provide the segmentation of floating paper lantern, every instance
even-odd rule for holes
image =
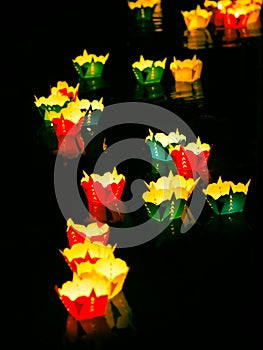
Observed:
[[[110,228],[106,223],[94,222],[87,225],[78,224],[74,223],[72,219],[71,218],[67,220],[67,235],[69,244],[69,248],[70,247],[74,246],[72,245],[78,243],[84,243],[87,237],[91,242],[99,242],[105,245],[107,245],[109,237],[110,229]]]
[[[77,97],[78,97],[79,87],[80,84],[78,83],[75,87],[71,86],[70,87],[66,81],[58,81],[56,86],[51,87],[51,95],[59,95],[66,96],[72,101],[76,101]]]
[[[160,60],[156,61],[150,60],[149,59],[145,60],[142,54],[140,57],[140,61],[137,61],[132,64],[132,68],[134,73],[137,80],[140,84],[151,84],[160,83],[163,75],[167,58],[164,58],[161,62]]]
[[[68,103],[66,107],[61,109],[59,112],[52,111],[48,112],[48,116],[53,125],[58,141],[58,149],[59,153],[67,158],[73,158],[84,152],[84,140],[82,136],[81,131],[82,126],[86,112],[81,110],[77,102],[72,101]]]
[[[94,54],[88,54],[86,49],[84,49],[83,54],[83,55],[78,56],[74,59],[72,60],[73,64],[81,79],[94,78],[100,78],[102,75],[104,68],[104,66],[109,57],[109,53],[108,52],[105,56],[101,55],[98,56]]]
[[[71,344],[75,342],[89,343],[91,340],[98,341],[101,346],[101,341],[106,340],[112,337],[116,338],[116,334],[111,330],[123,330],[127,328],[134,329],[132,318],[132,310],[127,301],[122,290],[114,297],[107,302],[106,311],[105,315],[98,317],[90,318],[82,320],[76,320],[72,315],[68,314],[66,322],[65,331],[65,337]]]
[[[247,26],[249,26],[256,23],[260,23],[260,18],[261,4],[257,3],[252,3],[248,5],[248,13]]]
[[[144,21],[152,21],[156,6],[160,3],[160,0],[139,0],[133,1],[127,0],[128,6],[131,11],[133,16],[134,16],[135,21],[141,22]]]
[[[224,27],[227,28],[235,28],[233,29],[239,28],[243,28],[247,26],[248,19],[249,17],[249,10],[246,6],[242,6],[232,5],[234,6],[228,8],[224,17]]]
[[[37,98],[35,95],[35,101],[34,103],[37,108],[39,113],[43,119],[43,122],[39,131],[39,134],[44,142],[54,152],[57,148],[57,139],[53,125],[48,116],[48,112],[54,110],[52,111],[60,112],[61,109],[67,106],[70,101],[69,95],[58,93],[52,93],[47,97],[41,96],[43,97]]]
[[[191,178],[195,178],[199,177],[204,180],[208,178],[208,172],[207,163],[210,155],[211,147],[208,143],[201,143],[200,137],[198,137],[196,142],[191,142],[183,146],[184,145],[169,146],[169,151],[174,162],[176,166],[178,173],[186,178],[186,179]]]
[[[235,6],[236,6],[239,8],[243,8],[247,10],[248,14],[247,22],[246,25],[249,26],[256,23],[260,24],[260,13],[262,5],[262,0],[236,0],[235,2]]]
[[[118,222],[123,220],[123,203],[121,200],[121,198],[126,182],[125,176],[122,174],[118,174],[116,167],[114,167],[113,171],[104,173],[103,175],[95,174],[88,175],[84,170],[83,172],[84,176],[81,180],[81,185],[83,189],[86,196],[89,214],[96,220],[103,222],[106,222],[110,221],[114,222]]]
[[[85,111],[88,116],[91,116],[94,111],[97,110],[103,111],[104,110],[103,97],[99,100],[93,100],[91,101],[87,99],[77,99],[77,101],[78,105],[81,110]]]
[[[148,184],[145,182],[148,190],[142,194],[142,197],[145,202],[145,206],[148,214],[151,218],[157,221],[161,222],[168,218],[168,220],[173,220],[177,218],[181,218],[183,214],[186,207],[186,204],[196,184],[199,179],[195,180],[192,178],[186,179],[180,175],[173,175],[171,171],[168,176],[163,176],[159,178],[156,182],[152,181]]]
[[[212,11],[213,14],[211,20],[209,21],[215,25],[215,27],[223,27],[224,25],[224,20],[226,12],[228,8],[232,7],[233,3],[232,0],[223,0],[215,1],[205,0],[204,2],[204,6],[207,10]]]
[[[78,95],[79,88],[79,84],[76,85],[76,87],[71,86],[70,87],[66,81],[58,81],[56,86],[50,87],[50,95],[47,97],[41,96],[43,97],[37,98],[35,95],[35,104],[41,116],[45,119],[49,120],[48,115],[47,117],[47,112],[53,111],[59,113],[61,109],[66,107],[70,101],[75,101]]]
[[[39,98],[35,97],[35,101],[34,103],[37,108],[40,115],[42,117],[43,123],[41,127],[39,135],[42,134],[42,138],[52,151],[56,150],[58,146],[57,137],[52,123],[49,118],[49,112],[52,111],[59,113],[61,109],[66,107],[70,101],[69,97],[66,95],[54,94],[47,97],[43,96]]]
[[[109,286],[109,292],[108,297],[110,299],[116,296],[122,289],[125,280],[128,273],[129,269],[125,261],[119,258],[112,257],[110,258],[104,258],[98,259],[94,264],[89,261],[79,263],[81,264],[76,264],[77,268],[76,272],[80,278],[91,278],[94,280],[104,279],[108,282]]]
[[[109,283],[105,280],[101,279],[97,280],[94,280],[91,278],[80,279],[75,273],[72,281],[68,281],[63,284],[61,288],[55,285],[55,289],[58,294],[60,299],[66,308],[70,315],[71,315],[77,320],[83,320],[97,317],[105,315],[108,301],[109,289]]]
[[[174,77],[175,81],[192,82],[193,82],[200,78],[203,65],[203,62],[194,55],[193,59],[178,60],[174,57],[174,61],[170,63],[170,69]]]
[[[54,95],[50,95],[47,97],[41,96],[43,97],[37,98],[35,95],[35,102],[34,102],[41,116],[45,119],[49,120],[47,113],[48,112],[53,111],[59,113],[63,107],[64,109],[70,101],[69,97],[66,95],[56,94],[52,94]]]
[[[101,100],[95,100],[89,101],[91,100],[85,99],[77,100],[79,107],[81,110],[86,112],[82,125],[83,135],[84,138],[86,133],[87,134],[93,136],[95,133],[99,124],[100,119],[102,114],[102,112],[104,109],[103,98],[99,99]]]
[[[99,242],[91,242],[87,237],[83,243],[74,243],[69,249],[68,247],[63,250],[60,250],[60,252],[63,256],[66,262],[72,271],[76,273],[76,264],[80,264],[82,262],[89,261],[94,264],[98,260],[104,258],[114,258],[114,251],[116,247],[109,244],[106,246]]]
[[[182,14],[187,28],[189,31],[197,29],[203,29],[207,27],[212,17],[213,12],[201,8],[200,5],[197,5],[196,9],[189,11],[181,11]]]
[[[170,132],[168,135],[164,133],[159,132],[154,134],[150,128],[149,131],[149,135],[145,139],[145,143],[149,146],[152,158],[152,164],[156,172],[160,173],[160,175],[164,175],[171,170],[176,173],[176,168],[175,168],[173,160],[170,154],[168,149],[169,145],[185,144],[186,136],[182,134],[180,134],[178,128],[177,128],[175,132]]]
[[[222,181],[221,175],[216,183],[212,183],[208,184],[207,188],[203,189],[204,194],[206,195],[206,199],[208,203],[214,212],[219,215],[222,214],[230,214],[239,212],[243,211],[245,203],[249,185],[251,180],[250,180],[245,184],[241,183],[235,184],[231,181]]]

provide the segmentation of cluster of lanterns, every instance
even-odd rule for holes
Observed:
[[[262,0],[220,0],[216,1],[212,0],[205,0],[202,8],[199,4],[194,8],[188,11],[181,11],[183,17],[187,28],[189,31],[197,29],[205,29],[211,22],[215,27],[234,28],[243,28],[254,24],[258,22],[262,5]],[[135,20],[144,22],[152,20],[156,11],[161,4],[161,0],[138,0],[136,1],[128,0],[128,5],[132,13]]]
[[[103,174],[88,174],[84,171],[80,183],[87,200],[87,211],[91,217],[88,225],[77,224],[69,217],[67,224],[68,247],[60,251],[72,273],[72,280],[66,282],[60,287],[55,287],[57,293],[73,320],[82,321],[106,315],[111,301],[120,296],[129,270],[125,261],[114,256],[115,246],[109,245],[110,223],[123,221],[124,204],[121,199],[127,182],[123,173],[119,174],[115,166],[114,169]],[[212,146],[201,141],[199,136],[195,142],[189,142],[178,129],[167,134],[150,130],[145,139],[151,153],[153,169],[161,176],[154,181],[145,182],[145,191],[142,195],[148,216],[159,222],[167,219],[171,221],[182,218],[195,188],[210,181],[208,185],[202,187],[202,192],[212,210],[219,215],[230,214],[243,211],[250,180],[245,184],[235,184],[231,181],[222,181],[221,176],[215,184],[209,180],[208,162]],[[83,132],[93,132],[98,125],[104,109],[103,98],[97,100],[79,99],[79,82],[74,88],[65,81],[58,81],[57,86],[51,87],[49,97],[35,97],[35,104],[43,120],[44,125],[50,132],[53,138],[53,153],[71,159],[86,153]],[[182,12],[188,30],[205,28],[212,19],[216,26],[219,18],[224,18],[223,22],[225,26],[232,22],[232,14],[236,18],[245,15],[246,8],[247,23],[257,20],[257,12],[262,4],[246,0],[229,1],[225,0],[216,2],[212,1],[205,1],[203,10],[199,5],[195,10]],[[160,83],[168,58],[157,61],[146,59],[141,55],[139,61],[132,64],[132,69],[139,84],[144,85]],[[88,79],[101,78],[104,67],[109,57],[109,52],[104,56],[89,55],[85,49],[82,55],[75,58],[73,62],[80,79]],[[175,58],[170,64],[170,70],[176,82],[194,83],[200,79],[203,63],[194,55],[193,59],[179,60]],[[137,12],[136,16],[149,17],[161,0],[127,1],[130,9]]]
[[[181,10],[181,14],[183,18],[186,28],[184,32],[184,47],[195,50],[214,46],[213,36],[221,36],[222,42],[227,46],[229,42],[238,41],[240,37],[245,39],[252,36],[261,36],[261,24],[260,15],[262,4],[262,0],[204,0],[203,3],[186,10]],[[134,28],[138,27],[141,31],[150,30],[160,31],[162,24],[162,13],[161,0],[128,0],[129,9],[134,23]]]
[[[51,87],[49,97],[43,97],[37,98],[35,95],[35,104],[44,122],[45,131],[49,131],[53,137],[52,141],[50,143],[54,153],[58,151],[67,158],[74,158],[85,152],[85,144],[83,132],[94,132],[94,128],[98,124],[100,117],[100,112],[102,112],[104,108],[103,99],[90,101],[87,99],[78,99],[79,83],[75,87],[69,86],[66,81],[58,81],[56,87]]]
[[[260,13],[262,5],[262,0],[221,0],[217,1],[205,0],[204,2],[204,6],[211,15],[211,21],[216,27],[233,28],[243,28],[248,27],[252,25],[257,24],[260,19]]]
[[[114,251],[116,246],[107,245],[110,227],[106,224],[95,222],[91,223],[86,226],[77,224],[70,218],[67,223],[67,233],[69,246],[60,251],[72,272],[72,280],[65,282],[61,287],[55,286],[56,292],[69,313],[75,320],[83,320],[101,316],[105,316],[108,302],[121,292],[125,280],[128,273],[129,269],[125,261],[114,256]]]
[[[158,221],[162,221],[168,217],[172,220],[183,217],[187,208],[188,203],[192,193],[198,183],[203,193],[206,197],[206,201],[214,212],[218,214],[230,214],[243,211],[248,188],[250,181],[245,185],[241,183],[235,184],[231,181],[222,181],[220,176],[217,183],[212,183],[209,172],[208,162],[212,147],[208,143],[202,143],[199,136],[195,142],[187,142],[186,136],[180,133],[178,129],[167,134],[159,132],[155,134],[151,131],[145,140],[151,151],[153,168],[158,172],[165,175],[158,178],[156,182],[152,181],[146,185],[148,189],[143,195],[148,214]],[[224,202],[224,206],[222,207],[222,202]]]
[[[141,84],[151,84],[160,83],[166,66],[167,58],[155,61],[150,59],[145,59],[141,54],[139,61],[132,62],[132,69],[138,83]],[[93,54],[88,54],[85,48],[82,56],[76,57],[73,61],[80,79],[92,78],[94,79],[101,78],[104,66],[109,56],[109,53],[105,56],[97,56]],[[192,59],[178,60],[174,57],[174,61],[170,63],[170,70],[176,81],[182,82],[193,82],[200,78],[203,64],[201,60],[197,59],[196,54]]]

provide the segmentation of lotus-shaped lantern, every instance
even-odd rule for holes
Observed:
[[[143,84],[151,84],[160,83],[163,75],[167,58],[164,58],[161,62],[160,60],[154,61],[155,60],[144,59],[143,55],[140,55],[140,60],[133,63],[132,66],[133,71],[138,82],[138,83]]]
[[[152,164],[156,172],[158,172],[162,175],[167,175],[166,172],[168,173],[171,170],[176,173],[176,169],[172,158],[169,152],[169,144],[174,146],[180,144],[185,144],[186,140],[186,135],[180,134],[178,128],[174,131],[167,134],[161,132],[153,133],[151,129],[149,129],[149,135],[145,139],[145,143],[149,146],[152,158]]]
[[[67,221],[67,235],[69,244],[69,248],[70,247],[74,246],[72,245],[78,243],[84,243],[87,237],[91,242],[99,242],[105,245],[107,245],[109,237],[110,229],[110,227],[105,223],[96,222],[96,221],[91,223],[87,225],[78,224],[74,223],[72,219],[70,217]]]
[[[197,29],[205,29],[208,25],[212,17],[213,13],[212,11],[209,11],[200,7],[200,5],[197,5],[196,9],[189,11],[181,11],[182,14],[187,28],[189,31]]]
[[[171,171],[168,176],[163,176],[159,178],[156,182],[152,181],[149,184],[145,183],[148,189],[149,190],[142,194],[142,198],[144,199],[147,212],[150,217],[157,221],[162,222],[167,218],[170,220],[181,218],[183,214],[186,207],[186,204],[196,184],[199,179],[195,180],[192,178],[186,179],[180,175],[173,175]]]
[[[108,297],[110,299],[117,295],[122,289],[125,280],[128,273],[129,269],[125,261],[120,258],[110,257],[112,258],[106,258],[98,259],[95,263],[91,263],[88,261],[77,264],[77,273],[80,278],[91,278],[95,280],[100,279],[105,279],[109,284],[109,289],[110,291]]]
[[[66,248],[60,251],[69,267],[74,272],[76,272],[76,264],[83,262],[89,261],[93,263],[102,258],[110,258],[114,257],[114,251],[116,247],[109,244],[106,246],[99,242],[91,242],[87,237],[83,243],[77,243],[73,244],[70,248],[66,247]]]
[[[108,301],[108,297],[110,292],[110,286],[108,282],[103,279],[95,280],[91,278],[80,279],[75,273],[73,276],[73,280],[65,282],[61,287],[55,286],[55,289],[68,312],[72,316],[77,320],[83,320],[97,317],[105,315]]]
[[[94,54],[88,54],[87,50],[85,49],[84,48],[83,55],[82,55],[77,56],[74,60],[73,58],[73,64],[81,79],[94,78],[100,78],[102,75],[106,61],[108,60],[109,54],[108,52],[105,56],[101,55],[98,56]]]
[[[112,172],[107,172],[102,175],[96,174],[94,173],[90,175],[83,171],[84,176],[81,180],[81,185],[83,189],[86,196],[89,214],[96,220],[103,222],[118,222],[123,220],[123,210],[124,206],[121,199],[126,182],[125,176],[122,174],[118,174],[116,167],[115,166]]]
[[[170,63],[170,69],[172,73],[175,80],[176,81],[190,82],[194,82],[195,81],[201,77],[202,68],[203,66],[203,62],[194,55],[193,59],[177,60],[174,56],[174,60]]]
[[[222,214],[230,214],[239,212],[243,211],[248,191],[248,189],[251,179],[246,184],[240,183],[236,184],[232,181],[222,181],[221,175],[216,183],[210,183],[203,191],[206,196],[206,200],[214,212],[219,215]]]
[[[170,146],[169,151],[174,162],[176,166],[178,173],[186,178],[186,179],[191,178],[195,178],[195,179],[199,177],[204,180],[208,180],[209,176],[208,166],[207,165],[211,150],[211,146],[209,144],[201,142],[200,137],[198,137],[196,142],[191,142],[185,145]]]
[[[63,108],[58,112],[52,111],[48,112],[48,116],[53,125],[57,137],[58,143],[58,150],[59,154],[67,158],[74,158],[85,151],[84,140],[81,131],[82,126],[86,113],[86,112],[81,110],[77,102],[72,101],[64,108]]]

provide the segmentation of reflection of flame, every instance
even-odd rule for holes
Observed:
[[[167,97],[164,89],[161,83],[149,84],[141,84],[137,83],[135,88],[134,97],[135,100],[144,101],[162,102],[167,100]]]
[[[66,321],[65,337],[67,341],[71,343],[75,343],[79,341],[84,343],[91,340],[98,341],[102,340],[106,340],[112,337],[112,336],[116,337],[116,335],[111,332],[117,330],[129,329],[133,331],[135,330],[132,320],[132,311],[127,301],[123,292],[121,292],[109,301],[106,308],[106,312],[104,316],[83,320],[78,321],[69,314]]]
[[[239,30],[240,38],[244,38],[257,37],[262,36],[261,25],[261,24],[257,22],[253,22],[255,23],[248,24],[248,26],[244,28],[240,28]]]
[[[194,49],[194,50],[212,47],[213,45],[213,40],[209,30],[205,28],[206,29],[202,29],[190,30],[192,31],[186,30],[184,33],[185,42],[184,43],[184,47],[186,47],[189,49]]]
[[[201,81],[201,79],[199,79],[192,83],[190,82],[186,82],[176,81],[175,84],[175,88],[174,92],[171,93],[171,97],[180,101],[187,102],[199,101],[203,99],[204,99],[204,95],[202,86]]]
[[[115,297],[110,300],[109,301],[107,305],[105,317],[110,328],[125,329],[123,328],[131,327],[133,330],[134,328],[132,321],[132,311],[127,301],[123,292],[123,291],[119,292]]]

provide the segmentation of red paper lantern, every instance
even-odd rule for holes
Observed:
[[[199,136],[196,143],[190,143],[184,146],[182,145],[178,145],[169,149],[172,158],[175,164],[179,175],[184,176],[186,179],[191,178],[197,179],[196,178],[200,177],[200,179],[206,179],[208,175],[208,171],[207,164],[211,149],[210,145],[206,144],[201,144]]]
[[[69,313],[77,320],[83,320],[97,317],[105,315],[108,301],[109,287],[109,283],[104,279],[94,281],[93,279],[81,279],[75,274],[72,281],[68,281],[63,284],[61,288],[55,285],[55,289],[58,294],[60,299],[66,308]]]
[[[67,224],[67,234],[69,245],[71,248],[74,244],[79,243],[84,243],[85,239],[87,238],[92,242],[99,242],[105,245],[108,243],[110,228],[106,223],[96,222],[91,223],[86,226],[85,225],[75,224],[72,219],[68,219]]]
[[[89,214],[96,220],[102,222],[106,222],[110,221],[114,222],[118,222],[123,220],[123,212],[124,206],[121,198],[126,182],[124,175],[118,174],[116,168],[114,168],[112,173],[108,172],[104,173],[102,176],[97,174],[91,174],[89,177],[83,170],[84,176],[81,180],[81,185],[83,189],[87,199]]]

